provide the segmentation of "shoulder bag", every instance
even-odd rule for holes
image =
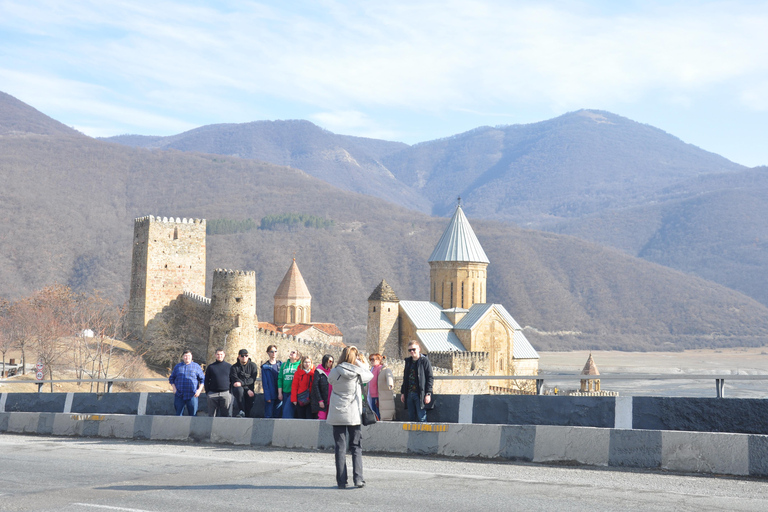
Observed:
[[[362,425],[367,426],[375,424],[377,421],[376,416],[374,412],[371,408],[368,402],[362,395],[362,387],[363,387],[361,378],[358,374],[357,378],[360,385],[360,396],[362,400],[363,404],[363,410],[361,415],[361,419]]]

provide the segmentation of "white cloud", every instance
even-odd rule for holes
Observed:
[[[119,115],[133,123],[148,122],[168,128],[183,119],[219,119],[238,110],[264,114],[276,100],[302,106],[324,125],[377,130],[372,120],[362,121],[368,108],[403,109],[422,113],[510,111],[517,105],[540,104],[557,111],[640,101],[657,94],[679,100],[715,86],[751,108],[764,110],[763,86],[742,86],[768,81],[768,7],[750,2],[689,2],[640,5],[605,13],[588,2],[483,1],[299,2],[272,4],[261,2],[150,2],[107,0],[96,1],[8,0],[0,3],[0,30],[8,34],[0,57],[7,68],[38,76],[35,92],[24,95],[35,106],[55,103],[63,110],[67,103],[92,115]],[[86,107],[88,84],[97,90],[91,108]],[[52,91],[64,81],[79,85]],[[42,82],[53,77],[47,89]],[[154,120],[147,112],[159,112]]]

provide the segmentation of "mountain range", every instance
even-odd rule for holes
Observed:
[[[686,143],[658,129],[604,111],[580,110],[546,121],[524,125],[482,127],[452,137],[413,145],[334,135],[306,121],[264,121],[235,125],[212,125],[169,137],[120,136],[108,140],[137,146],[230,155],[296,167],[339,188],[372,195],[418,211],[443,216],[450,215],[459,195],[470,217],[514,223],[524,227],[577,236],[736,289],[768,306],[768,226],[760,220],[768,216],[768,168],[750,169]]]
[[[303,170],[246,158],[161,147],[153,149],[137,147],[136,141],[159,143],[163,138],[121,137],[119,143],[88,138],[5,94],[0,99],[0,174],[5,185],[0,191],[0,296],[11,300],[58,281],[79,290],[96,289],[122,303],[128,296],[133,219],[145,215],[244,220],[290,213],[310,215],[334,221],[332,226],[319,229],[303,226],[208,235],[207,248],[209,287],[212,268],[255,269],[257,277],[257,310],[260,320],[271,320],[272,296],[294,256],[313,296],[313,320],[338,323],[350,343],[364,342],[368,294],[385,277],[401,299],[425,299],[428,295],[429,269],[426,261],[448,220],[374,197],[336,187]],[[472,225],[491,262],[488,271],[488,300],[506,305],[538,349],[605,348],[635,350],[764,345],[768,336],[768,308],[748,296],[715,283],[572,236],[522,228],[506,220],[486,220],[470,215]],[[314,134],[309,139],[350,143],[344,151],[381,163],[420,147],[329,134],[306,122],[284,122],[283,129],[295,125]],[[284,153],[298,159],[302,151],[297,138]],[[303,153],[322,154],[319,141]],[[698,179],[718,176],[714,170]]]

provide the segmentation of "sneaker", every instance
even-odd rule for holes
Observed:
[[[355,487],[359,488],[363,488],[365,485],[365,481],[362,481],[358,483],[355,483]]]
[[[239,410],[238,417],[243,418],[245,417],[245,415],[244,411],[241,410],[240,412]]]

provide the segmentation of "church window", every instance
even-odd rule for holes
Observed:
[[[452,306],[453,306],[453,282],[451,282],[450,285],[450,300],[449,305]]]
[[[288,323],[295,323],[296,312],[295,307],[291,307],[290,310],[290,322]]]
[[[444,283],[445,282],[441,283],[441,304],[444,303],[444,294],[445,296],[444,289]]]
[[[376,310],[376,306],[373,306],[373,311],[375,314]]]
[[[461,307],[463,308],[465,307],[464,296],[464,282],[462,282],[461,285]]]
[[[474,303],[476,302],[475,297],[475,283],[473,280],[472,287],[472,303]]]
[[[178,227],[174,228],[173,239],[176,240],[179,238],[178,233]]]
[[[240,315],[236,315],[235,320],[235,327],[240,327]]]

